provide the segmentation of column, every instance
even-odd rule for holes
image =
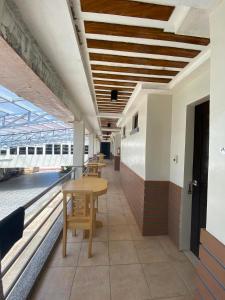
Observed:
[[[91,133],[89,135],[89,143],[88,156],[89,158],[93,158],[94,154],[94,135],[95,134]]]
[[[76,178],[80,177],[82,174],[82,167],[84,164],[84,154],[85,136],[85,130],[84,121],[75,121],[74,124],[74,142],[73,161],[73,165],[76,166],[80,166],[79,168],[77,167],[76,174]]]
[[[94,154],[97,154],[99,151],[98,140],[95,136],[94,141]]]

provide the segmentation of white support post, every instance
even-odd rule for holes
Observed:
[[[89,141],[88,156],[89,158],[93,158],[94,154],[94,134],[92,133],[90,134],[89,135]]]
[[[73,165],[76,166],[80,166],[80,167],[76,169],[76,178],[79,178],[82,174],[82,167],[84,164],[84,154],[85,136],[85,129],[84,122],[82,121],[75,121],[74,124],[74,142],[73,161]]]
[[[94,140],[94,146],[95,144],[94,149],[94,154],[96,154],[100,152],[100,143],[98,139],[96,137]]]

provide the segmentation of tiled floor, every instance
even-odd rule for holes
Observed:
[[[184,254],[178,251],[167,236],[149,237],[143,237],[140,233],[119,182],[119,172],[114,172],[111,164],[103,171],[103,177],[107,178],[109,182],[108,194],[99,198],[99,208],[100,212],[97,218],[103,222],[104,228],[98,229],[93,245],[93,258],[87,259],[87,241],[83,240],[81,231],[76,238],[70,234],[68,241],[68,256],[62,259],[61,252],[61,240],[56,246],[55,250],[46,267],[39,281],[36,285],[30,299],[47,300],[127,300],[148,300],[152,299],[171,300],[185,300],[194,299],[193,295],[194,291],[194,280],[195,272],[193,267]]]

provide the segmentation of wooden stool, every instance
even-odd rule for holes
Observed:
[[[67,212],[67,200],[65,195],[63,201],[63,257],[67,256],[66,255],[67,243],[67,229],[71,229],[76,233],[76,229],[82,229],[89,232],[88,258],[92,257],[92,246],[93,232],[95,224],[96,216],[96,211],[94,208],[94,200],[93,193],[89,191],[79,190],[72,193],[72,209],[69,215]]]
[[[87,171],[86,175],[88,176],[92,176],[99,177],[99,171],[98,164],[88,164],[87,167]]]

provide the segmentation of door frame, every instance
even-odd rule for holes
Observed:
[[[182,193],[181,202],[180,227],[179,246],[180,250],[186,250],[190,251],[191,228],[192,210],[192,194],[188,194],[189,187],[189,183],[192,181],[193,169],[194,142],[195,116],[195,106],[211,100],[209,95],[199,100],[195,101],[191,103],[186,106],[186,123],[185,142],[184,165],[184,177]]]

